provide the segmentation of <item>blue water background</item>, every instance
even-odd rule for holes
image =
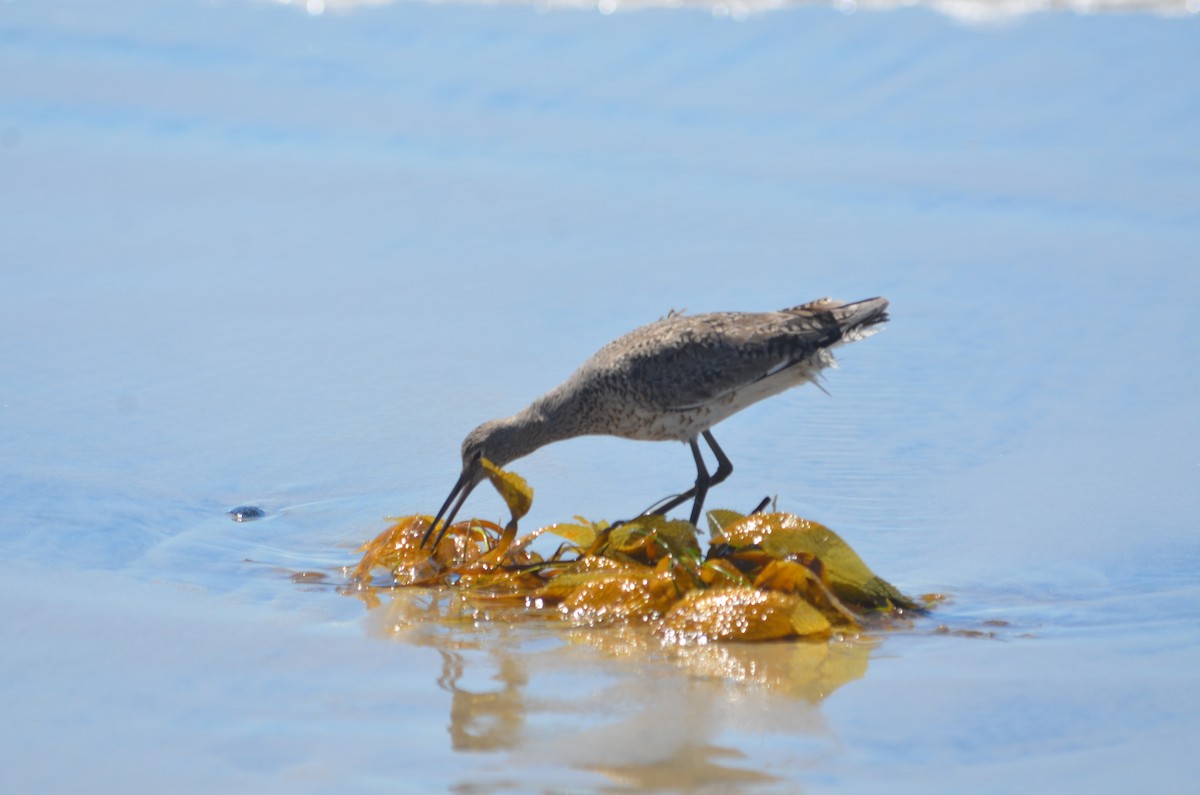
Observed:
[[[1044,13],[996,27],[970,27],[923,8],[852,14],[809,6],[732,20],[694,9],[611,14],[509,7],[401,4],[319,15],[270,3],[9,2],[0,7],[0,557],[3,561],[0,780],[3,790],[209,791],[654,791],[871,792],[1129,791],[1189,792],[1200,772],[1200,545],[1197,540],[1200,187],[1200,49],[1195,18]],[[435,510],[457,474],[459,441],[475,423],[520,409],[607,340],[673,310],[774,309],[825,296],[890,297],[893,321],[882,334],[844,350],[827,389],[790,392],[727,421],[716,434],[738,469],[709,502],[746,511],[763,496],[839,530],[877,571],[907,591],[952,594],[934,619],[869,646],[866,674],[808,699],[744,673],[764,659],[737,656],[743,676],[702,676],[652,651],[612,653],[538,626],[399,630],[325,584],[292,583],[292,571],[336,573],[391,515]],[[617,519],[689,484],[687,448],[591,437],[548,447],[515,466],[537,490],[529,527],[583,515]],[[994,641],[930,633],[938,624],[1000,632]],[[237,525],[223,511],[247,503],[264,507],[265,520]],[[480,491],[468,512],[500,518],[499,499]]]

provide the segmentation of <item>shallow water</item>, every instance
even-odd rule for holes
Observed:
[[[1192,790],[1200,708],[1200,549],[1195,540],[1200,439],[1195,419],[1200,171],[1195,16],[1036,14],[1002,27],[970,27],[925,8],[852,14],[810,5],[731,21],[694,8],[623,13],[405,4],[318,15],[273,4],[129,3],[6,3],[1,17],[0,108],[0,548],[4,561],[0,702],[8,715],[0,748],[2,789],[459,791],[950,792]],[[850,298],[889,296],[894,320],[883,333],[844,350],[828,391],[796,390],[728,420],[716,434],[738,468],[709,504],[747,510],[765,496],[838,530],[878,572],[910,593],[949,592],[951,600],[913,628],[860,642],[660,650],[633,633],[423,619],[444,609],[430,594],[405,595],[375,611],[336,591],[337,572],[391,515],[434,510],[457,475],[457,444],[476,422],[519,409],[608,339],[672,310],[771,309],[826,295]],[[571,517],[621,517],[688,485],[691,458],[682,446],[585,438],[549,447],[515,465],[537,491],[529,527]],[[265,519],[235,524],[224,512],[240,504],[264,507]],[[499,499],[481,490],[467,511],[499,517]],[[995,632],[992,640],[936,633],[937,625]]]

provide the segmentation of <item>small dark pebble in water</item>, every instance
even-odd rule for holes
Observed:
[[[227,512],[235,522],[242,522],[253,521],[262,518],[265,514],[264,510],[256,506],[239,506]]]
[[[327,575],[321,572],[305,571],[300,572],[291,573],[291,578],[292,582],[300,584],[322,582],[327,579]]]

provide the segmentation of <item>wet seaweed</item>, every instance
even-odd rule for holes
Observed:
[[[378,606],[383,593],[405,588],[449,588],[490,617],[505,609],[536,617],[552,616],[582,629],[635,623],[647,626],[666,645],[690,645],[716,642],[827,638],[904,621],[926,609],[873,572],[844,540],[825,525],[785,512],[743,514],[721,509],[708,511],[709,539],[704,549],[691,522],[650,515],[612,524],[583,520],[550,525],[518,537],[518,523],[532,505],[532,490],[520,476],[484,462],[487,477],[508,505],[512,517],[505,525],[474,518],[435,529],[442,534],[437,544],[426,544],[434,518],[423,513],[395,518],[384,531],[361,547],[362,558],[350,573],[351,589],[370,606]],[[531,549],[532,542],[545,534],[562,540],[547,557]]]

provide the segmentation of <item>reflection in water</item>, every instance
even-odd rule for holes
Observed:
[[[843,685],[865,675],[873,643],[862,638],[850,640],[666,647],[649,632],[635,626],[584,629],[552,624],[552,618],[525,610],[482,608],[449,588],[395,591],[367,614],[371,634],[438,650],[442,660],[437,685],[451,695],[448,731],[454,751],[504,752],[526,765],[550,759],[581,772],[598,774],[623,788],[693,792],[755,789],[779,783],[770,770],[786,760],[792,769],[797,755],[813,760],[828,753],[834,743],[819,709],[821,701]],[[757,737],[786,736],[785,748],[749,758],[746,750],[771,744],[732,739],[730,731]]]
[[[607,628],[599,630],[579,631],[571,634],[611,655],[636,661],[656,656],[670,661],[690,675],[768,688],[778,695],[783,695],[815,705],[844,684],[865,675],[871,643],[864,639],[824,642],[733,643],[670,647],[664,648],[658,639],[635,628]]]
[[[497,690],[476,692],[460,687],[459,683],[465,672],[465,659],[462,655],[446,649],[439,649],[443,659],[442,672],[438,679],[439,686],[453,695],[450,713],[451,747],[457,751],[491,751],[512,748],[521,734],[525,710],[523,690],[528,681],[525,671],[514,656],[500,655],[495,662],[496,669],[492,679],[500,684]]]

